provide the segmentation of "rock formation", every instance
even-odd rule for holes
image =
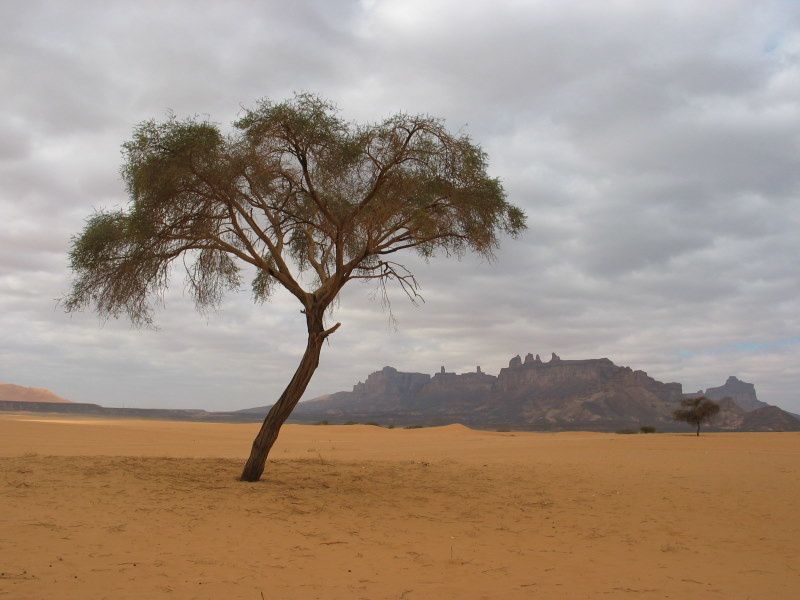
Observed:
[[[738,429],[745,431],[800,431],[800,419],[776,406],[766,405],[762,407],[746,413],[741,424]]]
[[[544,430],[574,429],[591,430],[611,430],[635,428],[645,425],[655,426],[660,430],[684,430],[683,426],[673,421],[672,414],[683,398],[696,394],[683,394],[680,383],[663,383],[652,378],[643,371],[618,366],[608,359],[564,360],[554,353],[546,364],[538,355],[527,353],[524,360],[516,354],[496,377],[485,373],[479,368],[472,372],[459,374],[442,369],[433,376],[417,373],[403,373],[388,367],[369,376],[365,383],[358,383],[351,392],[342,392],[300,403],[292,417],[300,421],[372,421],[400,425],[418,424],[431,425],[458,422],[475,427]],[[719,430],[792,430],[797,419],[779,409],[755,413],[742,406],[758,402],[752,385],[731,377],[722,388],[736,397],[720,399],[721,411],[710,427]]]
[[[800,418],[757,400],[754,385],[730,377],[725,385],[694,394],[683,394],[680,383],[661,383],[641,371],[615,365],[610,359],[564,360],[554,353],[547,363],[529,353],[523,361],[518,354],[495,376],[483,372],[480,366],[468,373],[447,372],[444,366],[435,374],[401,372],[388,365],[347,390],[300,403],[291,417],[296,422],[375,422],[398,425],[433,425],[460,423],[479,428],[508,428],[528,430],[585,430],[608,431],[654,426],[663,431],[687,430],[672,419],[672,413],[679,405],[682,398],[706,394],[719,402],[721,409],[709,428],[726,431],[800,431]],[[264,406],[228,413],[211,413],[201,410],[107,408],[98,405],[68,402],[46,390],[0,383],[0,410],[56,412],[124,417],[213,421],[246,421],[261,420],[270,407]]]
[[[712,427],[724,430],[737,430],[741,428],[743,422],[747,412],[743,409],[730,398],[727,397],[717,401],[720,407],[719,413],[713,418]],[[696,397],[705,395],[701,392],[697,394],[686,395]]]
[[[726,398],[730,398],[740,407],[746,411],[751,411],[769,406],[768,404],[759,400],[756,394],[754,385],[740,380],[734,376],[730,376],[722,386],[705,389],[704,395],[709,398],[716,401]]]
[[[370,375],[365,382],[357,384],[351,392],[341,392],[301,403],[293,416],[301,420],[388,421],[400,424],[430,424],[457,422],[479,427],[514,427],[526,429],[597,429],[604,430],[645,425],[674,428],[671,415],[682,397],[680,383],[664,384],[649,377],[646,373],[615,365],[609,359],[563,360],[554,352],[548,363],[529,353],[524,360],[517,354],[496,377],[479,370],[460,374],[446,372],[443,368],[433,376],[416,373],[403,373],[389,367]]]

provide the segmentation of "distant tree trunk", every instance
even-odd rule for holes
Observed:
[[[700,437],[699,436],[700,432],[700,427],[701,425],[699,421],[698,421],[697,425],[697,429],[696,436]]]
[[[319,315],[307,315],[309,331],[307,346],[301,361],[290,382],[278,400],[269,411],[252,445],[251,452],[240,477],[242,481],[253,482],[258,481],[263,473],[268,455],[278,436],[280,429],[293,410],[305,391],[308,384],[319,363],[320,354],[325,335],[320,311]]]

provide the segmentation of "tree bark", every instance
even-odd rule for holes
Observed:
[[[696,436],[698,436],[699,438],[700,432],[700,424],[698,421],[697,425],[697,429]]]
[[[309,333],[306,349],[301,361],[290,382],[278,400],[272,407],[265,418],[259,431],[253,442],[250,455],[244,467],[240,480],[250,482],[258,481],[263,473],[268,455],[278,436],[280,429],[293,410],[305,391],[308,384],[319,363],[322,345],[325,339],[338,325],[328,331],[323,330],[321,315],[307,315]]]

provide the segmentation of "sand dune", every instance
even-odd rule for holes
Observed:
[[[7,383],[0,382],[0,400],[4,400],[18,402],[66,403],[72,402],[60,396],[45,388],[28,387]]]
[[[110,598],[352,599],[509,598],[649,598],[794,599],[800,589],[800,434],[649,435],[505,433],[477,432],[459,426],[414,430],[388,430],[365,426],[286,426],[263,482],[248,485],[235,481],[256,426],[145,421],[67,420],[3,414],[0,427],[0,598]]]

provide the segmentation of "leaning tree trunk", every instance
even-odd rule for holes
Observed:
[[[291,413],[302,396],[319,363],[320,354],[323,342],[328,332],[324,331],[321,317],[317,318],[307,316],[309,329],[309,335],[306,349],[301,361],[290,382],[278,400],[272,407],[265,418],[259,431],[252,445],[251,452],[240,477],[242,481],[254,482],[259,480],[264,470],[268,455],[279,434],[281,427]]]

